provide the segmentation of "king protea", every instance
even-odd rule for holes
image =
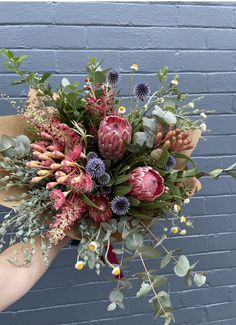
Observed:
[[[131,174],[129,182],[132,187],[131,192],[128,194],[142,201],[153,201],[161,195],[164,191],[164,181],[160,174],[155,170],[151,167],[148,166],[144,167],[139,167],[135,169],[131,172]]]
[[[100,124],[98,132],[98,143],[100,152],[103,158],[113,161],[116,161],[122,157],[125,151],[124,141],[130,144],[132,135],[132,127],[129,122],[125,119],[118,116],[112,115],[106,117]]]

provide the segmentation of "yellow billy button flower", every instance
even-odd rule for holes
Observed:
[[[187,233],[185,229],[183,229],[182,231],[181,229],[180,235],[186,235],[186,233]]]
[[[76,262],[78,263],[75,264],[75,268],[78,270],[82,270],[84,268],[85,264],[83,261],[80,260]]]
[[[181,216],[180,221],[182,223],[186,223],[187,219],[185,216]]]
[[[92,242],[90,242],[89,246],[89,250],[92,252],[96,251],[98,247],[97,243],[94,241]]]
[[[175,204],[174,207],[174,212],[178,213],[181,209],[181,207],[179,205]]]
[[[171,233],[173,234],[177,234],[179,230],[178,227],[175,226],[171,228]]]
[[[131,67],[132,70],[137,71],[138,69],[138,64],[132,64]]]
[[[120,267],[116,266],[118,267],[114,267],[112,271],[112,274],[115,276],[119,276],[121,272],[121,271]]]
[[[122,115],[126,113],[126,108],[124,106],[120,106],[118,109],[118,114],[122,114]]]
[[[179,82],[178,81],[177,79],[173,79],[172,81],[171,79],[171,86],[176,87],[177,87]]]

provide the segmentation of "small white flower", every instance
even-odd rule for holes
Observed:
[[[98,245],[95,241],[91,241],[93,242],[90,242],[89,246],[89,250],[93,252],[93,251],[97,251]]]
[[[122,115],[126,113],[126,108],[124,106],[120,106],[118,109],[118,114],[122,114]]]
[[[180,234],[182,235],[186,235],[186,233],[187,233],[185,229],[181,230]]]
[[[112,274],[116,276],[119,276],[121,272],[120,267],[118,266],[116,267],[114,267],[112,271]]]
[[[174,207],[174,212],[178,213],[181,209],[181,207],[179,205],[175,204]]]
[[[207,125],[204,123],[203,122],[200,126],[200,129],[203,131],[201,132],[205,132],[207,129]]]
[[[78,270],[82,270],[84,268],[85,264],[82,260],[81,260],[77,261],[77,263],[75,264],[75,268]]]
[[[177,79],[173,79],[172,81],[171,79],[171,85],[176,87],[177,85],[178,87],[178,83],[179,83]]]
[[[184,200],[184,204],[189,204],[190,200],[191,199],[187,198]]]
[[[193,109],[195,105],[194,102],[191,102],[188,104],[189,108]]]
[[[200,116],[204,119],[208,118],[207,117],[207,115],[203,112],[199,114],[201,115]]]
[[[185,223],[187,220],[185,216],[181,216],[180,221],[180,223]]]

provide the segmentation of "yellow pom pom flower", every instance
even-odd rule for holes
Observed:
[[[182,235],[186,235],[186,233],[187,233],[185,229],[181,230],[180,234]]]
[[[82,260],[81,260],[77,261],[77,263],[75,264],[75,268],[78,270],[82,270],[84,268],[85,264]]]
[[[173,234],[177,234],[179,230],[178,227],[175,226],[171,228],[171,233]]]
[[[138,64],[132,64],[131,67],[132,70],[137,71],[138,69]]]
[[[92,252],[97,251],[98,246],[96,242],[94,241],[92,242],[90,242],[89,246],[89,250]]]
[[[112,274],[116,276],[119,276],[121,272],[121,270],[119,266],[115,267],[114,267],[112,271]]]

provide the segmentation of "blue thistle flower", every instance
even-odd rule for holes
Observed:
[[[105,172],[105,165],[103,161],[99,158],[91,158],[93,159],[89,159],[86,166],[86,172],[92,175],[93,178],[98,178],[102,176]]]
[[[112,70],[108,72],[107,77],[108,82],[112,85],[114,85],[118,83],[120,79],[120,77],[119,72],[115,70]]]
[[[100,191],[101,193],[106,195],[111,193],[112,188],[111,187],[106,185],[102,185],[100,188]]]
[[[176,160],[174,156],[170,155],[167,161],[166,168],[167,172],[168,171],[174,168],[176,164]]]
[[[130,203],[128,199],[126,197],[122,196],[117,196],[115,197],[114,197],[111,203],[111,206],[112,212],[119,216],[123,216],[124,215],[129,211]]]
[[[144,82],[139,82],[141,83],[137,83],[134,88],[134,94],[142,101],[143,101],[145,97],[149,95],[150,91],[150,87],[149,84],[148,84]]]
[[[98,154],[95,152],[92,151],[88,153],[87,156],[87,160],[94,159],[94,158],[98,158]]]
[[[97,180],[99,183],[99,184],[103,185],[107,185],[110,181],[111,178],[109,174],[108,173],[104,173],[102,176],[97,179]]]

